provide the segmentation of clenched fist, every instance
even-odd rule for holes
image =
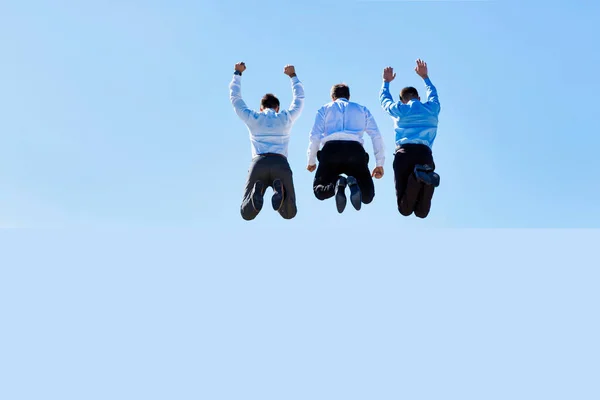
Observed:
[[[245,71],[246,70],[246,66],[244,62],[239,62],[235,64],[235,70],[241,73]]]
[[[294,76],[296,76],[295,69],[296,68],[292,65],[289,65],[289,64],[284,67],[284,74],[288,75],[290,78]]]

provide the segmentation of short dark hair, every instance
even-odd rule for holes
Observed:
[[[334,99],[339,99],[343,98],[348,99],[350,98],[350,92],[349,88],[346,84],[340,83],[342,84],[337,84],[332,87],[331,92],[331,97]]]
[[[274,94],[268,93],[266,94],[265,94],[261,100],[261,106],[265,109],[271,109],[275,110],[276,108],[280,106],[280,104],[279,100]]]
[[[401,99],[406,102],[410,101],[410,100],[418,98],[419,96],[417,89],[413,87],[406,87],[401,90],[400,95]]]

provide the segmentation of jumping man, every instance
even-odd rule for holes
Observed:
[[[362,203],[367,204],[371,203],[375,195],[373,177],[379,179],[383,177],[384,171],[383,167],[385,160],[383,140],[373,116],[367,108],[357,103],[350,102],[350,92],[348,86],[343,83],[332,86],[331,93],[332,102],[326,104],[318,110],[313,127],[309,136],[308,163],[307,169],[311,172],[316,171],[312,189],[317,199],[322,200],[329,199],[335,195],[336,206],[339,213],[343,213],[347,201],[345,193],[346,185],[350,190],[350,202],[356,210],[360,210]],[[365,131],[371,138],[375,154],[376,166],[371,174],[369,170],[369,156],[364,149],[362,136]],[[316,163],[317,159],[319,162],[318,169]]]
[[[383,72],[383,84],[380,94],[381,107],[393,118],[395,125],[395,140],[396,148],[393,166],[394,171],[398,210],[403,216],[408,216],[413,213],[420,218],[425,218],[429,213],[434,190],[439,184],[439,175],[434,172],[435,164],[432,155],[432,146],[437,134],[438,118],[440,111],[440,105],[436,88],[429,79],[427,65],[424,61],[418,59],[415,71],[424,81],[427,91],[427,96],[425,102],[421,102],[418,92],[414,87],[404,87],[400,93],[400,98],[399,102],[394,102],[389,90],[389,85],[396,75],[391,67],[385,68]]]
[[[293,219],[297,212],[295,193],[291,169],[287,159],[291,128],[301,113],[304,103],[304,89],[295,72],[294,66],[288,65],[284,67],[284,73],[291,78],[293,98],[290,108],[280,112],[280,102],[275,95],[268,93],[262,97],[259,113],[248,108],[241,95],[241,76],[246,69],[244,62],[236,64],[233,78],[229,86],[231,102],[238,116],[248,127],[253,158],[249,170],[241,207],[241,217],[246,220],[253,220],[262,209],[264,192],[267,187],[273,187],[272,206],[284,219]]]

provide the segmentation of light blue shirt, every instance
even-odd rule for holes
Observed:
[[[427,77],[424,81],[427,90],[425,103],[417,100],[412,100],[405,104],[400,101],[394,102],[392,96],[389,91],[389,82],[384,82],[380,94],[381,107],[393,118],[395,126],[395,138],[396,148],[404,144],[423,144],[432,147],[437,134],[438,118],[440,111],[440,105],[436,88]]]
[[[287,157],[291,129],[294,123],[300,115],[304,105],[304,92],[303,85],[295,75],[291,80],[293,95],[291,106],[286,110],[281,111],[278,113],[271,109],[267,109],[261,112],[258,112],[248,108],[241,95],[241,75],[234,75],[229,87],[230,91],[230,99],[235,111],[239,117],[246,125],[248,129],[251,145],[252,156],[253,158],[260,154],[273,153],[280,154]]]
[[[364,145],[363,134],[365,132],[371,137],[376,161],[376,166],[383,166],[385,161],[384,147],[383,140],[377,125],[370,111],[365,107],[357,103],[351,102],[346,99],[338,99],[323,106],[318,110],[313,127],[309,135],[308,165],[316,165],[317,153],[321,145],[332,140],[343,140],[356,141]]]

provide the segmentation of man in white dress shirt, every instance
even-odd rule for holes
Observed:
[[[308,163],[307,169],[311,172],[316,171],[313,186],[314,195],[320,200],[325,200],[335,196],[337,211],[342,214],[346,206],[345,187],[349,186],[351,203],[356,210],[360,210],[361,203],[370,204],[375,196],[373,178],[381,179],[384,173],[385,151],[382,137],[375,121],[369,110],[361,105],[350,101],[350,92],[348,86],[343,83],[332,86],[331,93],[332,102],[326,104],[318,110],[313,127],[309,136]],[[376,166],[371,174],[369,169],[369,156],[364,149],[362,136],[365,131],[372,140],[375,156]],[[317,159],[319,163],[318,169],[316,163]]]
[[[284,73],[290,77],[292,86],[293,96],[292,103],[288,110],[280,111],[280,103],[276,96],[269,93],[262,97],[259,113],[248,108],[241,95],[241,76],[246,69],[244,62],[236,64],[233,78],[229,86],[230,92],[230,99],[235,111],[239,117],[247,126],[249,133],[253,158],[249,169],[240,212],[244,220],[253,220],[262,209],[264,193],[267,187],[273,187],[272,206],[284,219],[293,219],[297,212],[295,193],[291,169],[287,159],[291,128],[301,113],[304,103],[304,91],[303,86],[296,75],[294,66],[288,65],[284,67]]]

